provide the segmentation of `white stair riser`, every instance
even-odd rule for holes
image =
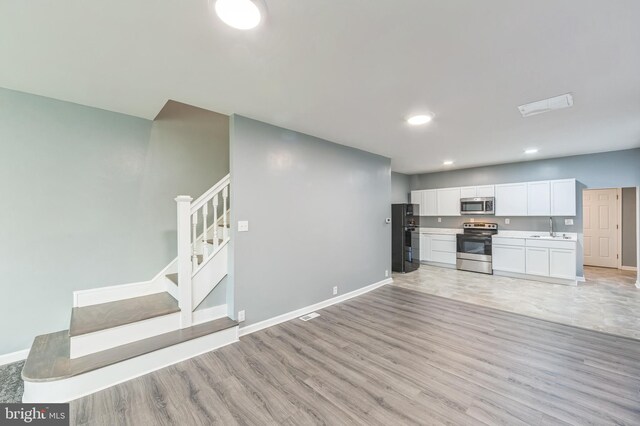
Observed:
[[[165,281],[164,283],[165,287],[165,291],[168,293],[177,300],[179,300],[179,290],[177,285],[172,281],[169,278],[165,277]]]
[[[165,333],[176,330],[180,327],[180,312],[161,316],[121,326],[86,334],[70,337],[70,358],[77,358],[94,353]]]
[[[48,382],[24,382],[24,389],[23,402],[28,403],[46,402],[51,403],[64,403],[93,393],[193,357],[219,348],[238,341],[238,326],[165,348],[86,373],[66,379]]]
[[[196,274],[192,280],[192,305],[195,309],[206,297],[220,282],[228,274],[228,255],[229,245],[225,244]]]

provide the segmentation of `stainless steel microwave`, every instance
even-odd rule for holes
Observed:
[[[476,197],[474,198],[462,198],[460,201],[460,213],[463,215],[490,215],[495,214],[495,197]]]

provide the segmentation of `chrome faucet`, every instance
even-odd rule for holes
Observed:
[[[549,217],[550,231],[550,233],[549,231],[551,237],[555,237],[555,233],[553,227],[553,222],[552,217]]]

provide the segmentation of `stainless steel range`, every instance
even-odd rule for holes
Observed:
[[[498,234],[498,225],[494,223],[482,223],[472,222],[463,224],[464,234],[457,234],[457,260],[456,265],[457,269],[488,274],[492,274],[492,235]]]

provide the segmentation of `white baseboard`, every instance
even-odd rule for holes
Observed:
[[[25,381],[24,393],[22,401],[26,403],[64,403],[93,393],[199,355],[219,348],[238,341],[237,326],[232,328],[174,345],[76,376],[65,379],[56,380],[45,382],[33,382]]]
[[[344,301],[363,294],[393,282],[393,278],[389,278],[373,284],[327,300],[305,307],[250,325],[239,328],[239,336],[247,335],[252,333],[304,315],[309,313]]]
[[[226,304],[222,304],[224,305],[219,305],[208,308],[197,310],[193,312],[192,325],[195,325],[221,318],[228,316],[228,309]]]
[[[629,266],[621,266],[621,270],[633,271],[637,271],[637,267]]]
[[[586,280],[584,276],[576,276],[576,281],[579,282],[586,282]]]
[[[167,274],[174,273],[177,266],[177,259],[175,259],[164,268],[152,279],[148,281],[111,286],[75,291],[73,293],[73,307],[81,307],[110,302],[137,297],[145,296],[162,292],[167,291],[167,282],[169,281],[166,277]],[[173,286],[174,284],[169,282]]]
[[[640,281],[637,281],[635,285],[639,290],[640,288]]]
[[[584,279],[584,277],[576,277],[577,278],[573,280],[569,279],[560,279],[556,278],[533,275],[527,274],[495,270],[494,268],[494,275],[498,276],[502,276],[527,280],[532,281],[543,282],[553,284],[559,284],[563,285],[576,286],[580,278]]]
[[[26,359],[29,353],[30,348],[18,351],[1,355],[0,356],[0,366],[12,363]]]

